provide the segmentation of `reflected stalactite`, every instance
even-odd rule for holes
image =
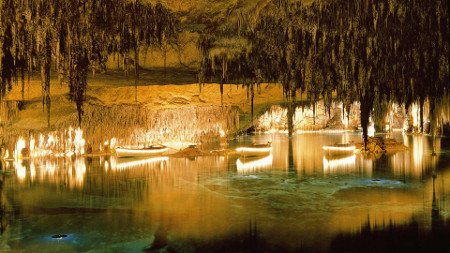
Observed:
[[[288,172],[290,172],[292,176],[296,176],[297,174],[297,170],[295,166],[294,159],[295,154],[294,151],[292,138],[289,138],[288,159]]]
[[[20,160],[13,162],[13,167],[16,172],[16,176],[20,183],[24,183],[24,184],[36,182],[42,183],[45,182],[52,183],[56,185],[65,185],[70,189],[83,189],[86,177],[87,169],[85,158],[51,158],[53,159],[41,158],[43,159]]]
[[[399,152],[393,155],[388,158],[388,165],[392,168],[394,175],[397,175],[408,178],[421,178],[430,173],[431,172],[435,162],[436,161],[439,160],[440,138],[437,138],[436,145],[437,154],[436,155],[436,160],[432,157],[432,140],[426,136],[418,135],[403,135],[403,144],[409,148],[409,151]]]

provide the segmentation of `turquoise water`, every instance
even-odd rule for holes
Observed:
[[[141,252],[152,249],[173,252],[329,251],[349,236],[358,236],[365,230],[377,231],[389,227],[416,226],[423,236],[436,230],[436,224],[449,224],[450,164],[450,141],[447,137],[435,141],[436,156],[432,156],[433,142],[428,136],[393,134],[395,138],[408,146],[408,150],[376,159],[365,158],[360,155],[326,159],[321,146],[338,142],[360,141],[360,134],[301,134],[289,138],[285,135],[254,135],[241,137],[229,143],[231,148],[248,143],[273,141],[273,150],[270,155],[249,159],[233,155],[223,156],[199,157],[195,159],[166,157],[136,161],[131,159],[99,158],[33,160],[20,163],[2,162],[1,201],[2,205],[0,251],[37,252]],[[59,240],[51,237],[61,233],[68,236]],[[422,236],[425,245],[428,237]]]

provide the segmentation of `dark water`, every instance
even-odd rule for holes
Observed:
[[[231,156],[199,157],[195,159],[165,157],[141,161],[109,158],[40,160],[18,163],[2,163],[1,201],[2,205],[0,251],[39,252],[140,252],[161,248],[163,252],[406,252],[425,251],[450,252],[450,142],[448,138],[437,139],[435,144],[437,156],[432,156],[432,142],[430,137],[395,134],[395,138],[404,142],[410,150],[377,159],[366,159],[359,155],[327,160],[322,151],[322,145],[361,139],[359,134],[303,134],[289,138],[284,135],[260,135],[243,137],[229,144],[231,148],[244,143],[273,141],[273,151],[270,156],[248,159]],[[52,238],[55,234],[67,237]]]

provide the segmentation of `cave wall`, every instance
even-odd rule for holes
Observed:
[[[356,130],[360,129],[360,106],[358,102],[353,103],[351,107],[349,116],[343,110],[342,103],[337,102],[333,102],[329,114],[322,99],[314,105],[297,105],[293,117],[293,126],[294,132],[328,130]],[[288,132],[287,107],[282,105],[273,105],[270,109],[256,120],[255,131],[260,132]],[[403,129],[405,120],[407,116],[405,112],[404,107],[393,104],[387,114],[386,119],[387,125],[384,130],[395,129]],[[372,117],[369,125],[373,125]],[[315,111],[313,107],[315,105]]]

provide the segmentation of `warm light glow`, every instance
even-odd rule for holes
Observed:
[[[109,169],[109,162],[108,161],[104,161],[104,165],[105,171],[108,171]],[[114,159],[116,158],[111,158]]]
[[[350,121],[349,123],[348,113],[347,114],[346,110],[343,110],[342,116],[341,119],[342,123],[346,129],[347,127],[348,129],[349,125]],[[342,109],[344,106],[344,104],[342,103],[340,103]]]
[[[338,146],[323,146],[323,149],[326,151],[341,151],[352,152],[357,148],[353,145],[351,146],[340,147]]]
[[[133,168],[160,162],[166,162],[170,159],[166,156],[162,156],[160,157],[154,157],[146,159],[141,160],[137,160],[125,162],[118,162],[118,160],[114,157],[109,158],[111,162],[110,166],[113,171],[114,170],[121,170]],[[105,163],[105,170],[110,165],[106,165],[108,163]]]
[[[17,160],[15,161],[14,162],[14,168],[15,166],[17,176],[19,180],[24,180],[26,176],[26,167],[24,166],[23,165],[21,161]]]
[[[323,157],[323,167],[325,172],[334,172],[339,169],[342,168],[355,168],[356,164],[356,154],[351,156],[338,159],[329,159],[328,160],[326,156]]]
[[[84,155],[85,151],[85,146],[86,142],[83,138],[83,132],[80,128],[74,129],[70,127],[69,129],[59,132],[57,131],[49,133],[45,136],[45,135],[41,133],[38,135],[38,139],[37,143],[34,136],[30,136],[29,142],[30,158],[35,158],[48,156],[63,157],[69,157],[75,155]],[[14,159],[22,159],[21,154],[22,149],[26,147],[26,142],[24,138],[20,137],[16,144],[14,154]]]
[[[137,156],[143,156],[158,155],[163,153],[167,151],[169,149],[165,147],[166,148],[156,149],[142,149],[122,148],[116,148],[115,150],[116,154],[118,157]]]
[[[370,137],[374,137],[375,135],[375,129],[374,125],[370,125],[369,127],[368,125],[368,136]]]
[[[5,154],[3,158],[6,160],[11,158],[10,157],[9,151],[7,148],[5,151]]]
[[[418,171],[422,171],[423,167],[423,156],[425,151],[424,146],[424,140],[422,136],[417,136],[419,137],[413,138],[413,165],[415,169],[416,167]]]
[[[86,173],[86,166],[84,158],[79,158],[81,159],[76,159],[74,163],[75,173],[75,185],[80,187],[83,186],[84,178],[84,177]]]
[[[414,127],[418,127],[419,123],[419,111],[420,113],[419,107],[416,102],[411,105],[411,113],[413,120],[413,125]]]
[[[241,158],[237,159],[236,164],[238,173],[243,173],[254,172],[263,169],[272,167],[273,155],[271,154],[261,159],[246,162],[242,159],[241,161]]]
[[[9,170],[10,168],[10,162],[6,161],[5,164],[5,171]]]
[[[192,145],[196,145],[196,143],[190,142],[177,141],[173,140],[174,141],[168,141],[161,143],[164,145],[171,148],[172,149],[177,150],[181,150],[188,147],[188,146]]]
[[[110,146],[110,150],[114,150],[116,148],[117,140],[116,138],[111,138],[109,146]]]
[[[46,160],[45,162],[44,160],[44,165],[42,166],[40,166],[41,176],[42,178],[46,176],[51,177],[53,177],[55,173],[56,169],[56,165],[55,161]]]
[[[235,150],[239,153],[247,154],[248,153],[256,153],[260,154],[269,153],[272,149],[272,147],[260,147],[262,148],[254,147],[240,147]]]
[[[73,141],[73,145],[75,150],[73,152],[77,155],[84,155],[85,149],[84,151],[85,141],[83,138],[83,132],[80,128],[76,128],[78,129],[75,129],[75,136]]]
[[[35,150],[35,141],[34,137],[31,137],[30,140],[29,144],[31,145],[29,145],[30,149],[30,156],[32,156],[34,154]]]
[[[13,155],[16,160],[22,159],[22,151],[26,146],[26,145],[25,141],[23,137],[19,137],[19,138],[15,146],[14,154]]]
[[[260,116],[256,125],[258,125],[258,129],[262,132],[266,132],[273,133],[278,132],[282,129],[286,128],[287,116],[287,109],[283,108],[280,106],[273,106],[273,107],[261,116]]]
[[[30,164],[30,177],[31,181],[35,181],[34,180],[36,176],[36,169],[35,165],[33,161],[31,161]]]

